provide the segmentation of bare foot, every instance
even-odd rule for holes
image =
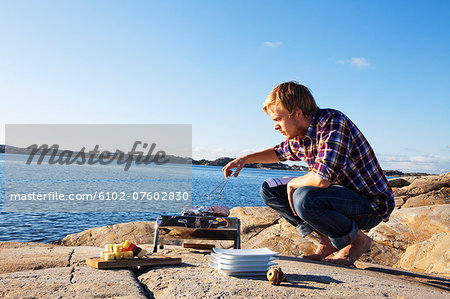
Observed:
[[[325,260],[327,262],[343,265],[351,266],[360,256],[369,250],[372,244],[372,240],[366,235],[359,230],[358,231],[355,240],[349,245],[342,249],[333,257]]]
[[[320,238],[320,243],[316,249],[315,253],[311,255],[303,255],[302,258],[319,261],[323,260],[324,258],[337,251],[337,249],[333,246],[331,242],[327,236],[316,231]]]

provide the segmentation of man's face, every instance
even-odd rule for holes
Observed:
[[[290,139],[298,136],[302,137],[302,132],[300,124],[300,120],[303,116],[300,110],[298,108],[293,116],[289,116],[289,112],[277,104],[273,106],[269,107],[268,112],[269,115],[275,124],[274,129],[279,131],[282,134],[288,139]]]

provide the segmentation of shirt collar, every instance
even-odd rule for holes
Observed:
[[[322,112],[321,108],[320,110],[319,108],[314,114],[311,119],[311,121],[309,125],[306,133],[304,138],[301,140],[305,140],[307,138],[314,139],[316,135],[317,122],[318,122],[319,117]]]

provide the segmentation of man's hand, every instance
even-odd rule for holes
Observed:
[[[298,216],[294,208],[293,203],[293,193],[299,188],[305,186],[312,186],[322,188],[326,188],[330,186],[331,184],[332,183],[328,181],[321,178],[315,174],[311,172],[309,172],[303,176],[292,179],[287,185],[287,190],[288,198],[290,205],[291,208],[295,216]]]
[[[229,162],[226,166],[224,166],[222,170],[226,178],[228,178],[233,173],[232,169],[236,168],[236,170],[234,172],[234,177],[237,177],[240,171],[244,166],[246,163],[246,159],[248,159],[244,156],[245,157],[241,157]]]
[[[234,160],[230,162],[225,166],[224,166],[222,170],[227,179],[232,173],[232,169],[236,167],[236,169],[233,175],[237,177],[240,171],[246,163],[275,163],[279,161],[279,160],[273,148],[269,148],[258,152],[243,156]]]

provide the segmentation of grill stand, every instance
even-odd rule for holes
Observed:
[[[189,239],[212,240],[229,240],[234,241],[234,249],[241,249],[240,228],[240,220],[235,217],[183,216],[167,216],[159,215],[155,223],[155,228],[153,248],[153,253],[157,252],[159,244],[159,250],[164,248],[164,238],[177,239]]]

